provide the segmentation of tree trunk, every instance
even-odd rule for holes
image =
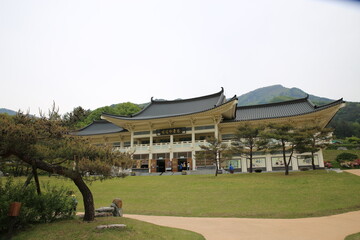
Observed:
[[[285,162],[285,175],[289,175],[289,167]]]
[[[94,220],[95,212],[93,196],[90,190],[85,183],[82,178],[80,174],[78,174],[73,178],[72,179],[73,181],[80,191],[83,197],[83,201],[85,210],[85,214],[83,220],[84,221],[92,221]]]
[[[27,178],[23,186],[23,188],[26,188],[30,183],[33,176],[33,173],[30,173]]]
[[[83,181],[82,177],[79,173],[58,165],[52,165],[43,161],[38,160],[34,160],[35,166],[40,169],[49,172],[58,174],[69,178],[73,181],[80,191],[83,197],[84,206],[85,210],[85,214],[83,220],[86,221],[93,221],[94,219],[95,213],[93,196],[90,190],[87,186],[85,182]],[[23,161],[31,165],[32,161],[30,159],[24,158],[23,157]]]
[[[249,172],[252,173],[253,171],[253,148],[251,145],[250,150],[250,167]]]
[[[316,168],[314,160],[314,153],[312,150],[311,154],[312,158],[312,167],[314,171]]]
[[[32,169],[32,174],[34,177],[36,187],[37,191],[37,194],[40,195],[41,195],[41,191],[38,177],[37,170],[36,166],[34,161],[33,160]]]
[[[216,164],[215,176],[217,176],[218,172],[218,155],[216,152],[215,157],[215,166]]]
[[[286,150],[285,143],[283,140],[282,142],[283,158],[285,166],[285,175],[289,175],[289,169],[286,158]]]

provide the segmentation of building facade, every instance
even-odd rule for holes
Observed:
[[[319,106],[314,105],[307,97],[300,99],[276,103],[239,107],[236,96],[226,99],[223,88],[219,93],[189,99],[169,101],[160,101],[151,99],[150,104],[138,113],[130,116],[118,116],[105,113],[100,117],[104,120],[94,122],[88,126],[75,132],[76,135],[89,138],[94,145],[111,144],[115,150],[124,152],[128,151],[133,152],[133,171],[144,172],[157,172],[206,169],[214,166],[211,161],[195,159],[195,153],[201,150],[200,146],[206,144],[207,137],[214,137],[225,143],[231,144],[231,140],[240,124],[248,123],[252,124],[289,123],[299,126],[306,126],[315,123],[323,128],[327,125],[337,112],[346,103],[341,99],[325,105]],[[271,171],[282,170],[284,166],[281,154],[256,153],[253,159],[253,169],[260,169],[264,171]],[[226,161],[222,167],[227,168],[231,163],[237,172],[248,172],[249,167],[249,160],[242,156],[233,156],[232,160]],[[311,157],[307,154],[295,154],[292,158],[290,169],[295,170],[311,166]],[[323,156],[321,150],[316,154],[315,162],[318,167],[324,167]]]

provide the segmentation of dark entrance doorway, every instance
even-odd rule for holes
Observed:
[[[157,162],[157,172],[165,172],[165,160],[161,159],[158,159]]]

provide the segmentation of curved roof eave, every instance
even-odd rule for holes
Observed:
[[[275,119],[290,117],[294,117],[311,114],[317,112],[321,111],[334,106],[345,103],[342,98],[333,102],[323,105],[319,106],[313,105],[308,99],[308,95],[307,97],[300,99],[292,100],[283,102],[279,102],[278,105],[284,105],[279,103],[292,103],[301,101],[306,100],[313,106],[314,110],[315,111],[304,113],[296,114],[284,116],[268,117],[258,118],[239,120],[226,120],[221,123],[232,123],[239,122],[254,121],[258,120]],[[271,103],[269,104],[254,105],[250,106],[239,107],[236,109],[250,107],[254,107],[268,105],[274,105],[278,103]]]
[[[108,121],[104,120],[94,120],[93,122],[82,128],[71,132],[68,134],[75,136],[87,136],[102,135],[113,134],[123,132],[127,132],[128,130],[121,128],[119,128],[117,125],[116,127],[120,129],[106,130],[103,132],[102,133],[100,128],[98,131],[100,132],[83,133],[82,132],[86,131],[88,128],[95,124],[102,124],[106,125],[111,124],[113,124]]]
[[[159,116],[150,117],[142,118],[124,117],[116,115],[104,113],[104,114],[102,114],[101,118],[104,119],[103,116],[104,115],[105,117],[107,116],[115,119],[127,121],[142,121],[156,119],[160,119],[174,117],[188,116],[193,114],[197,114],[205,112],[219,108],[233,101],[237,100],[236,94],[235,96],[220,105],[216,106],[212,107],[214,108],[205,109],[201,111],[182,114],[169,115]]]

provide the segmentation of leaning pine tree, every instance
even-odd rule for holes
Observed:
[[[51,173],[57,174],[68,178],[72,180],[82,194],[85,211],[84,221],[93,221],[95,216],[93,195],[84,180],[85,173],[90,172],[95,173],[104,177],[110,176],[112,166],[119,166],[126,167],[131,160],[130,155],[118,152],[113,152],[111,148],[104,147],[100,148],[92,145],[87,141],[75,136],[68,135],[66,130],[57,118],[53,119],[56,114],[49,115],[50,117],[35,118],[28,115],[20,113],[13,117],[6,115],[0,114],[0,157],[8,157],[12,155],[16,156],[24,162],[35,168]]]

